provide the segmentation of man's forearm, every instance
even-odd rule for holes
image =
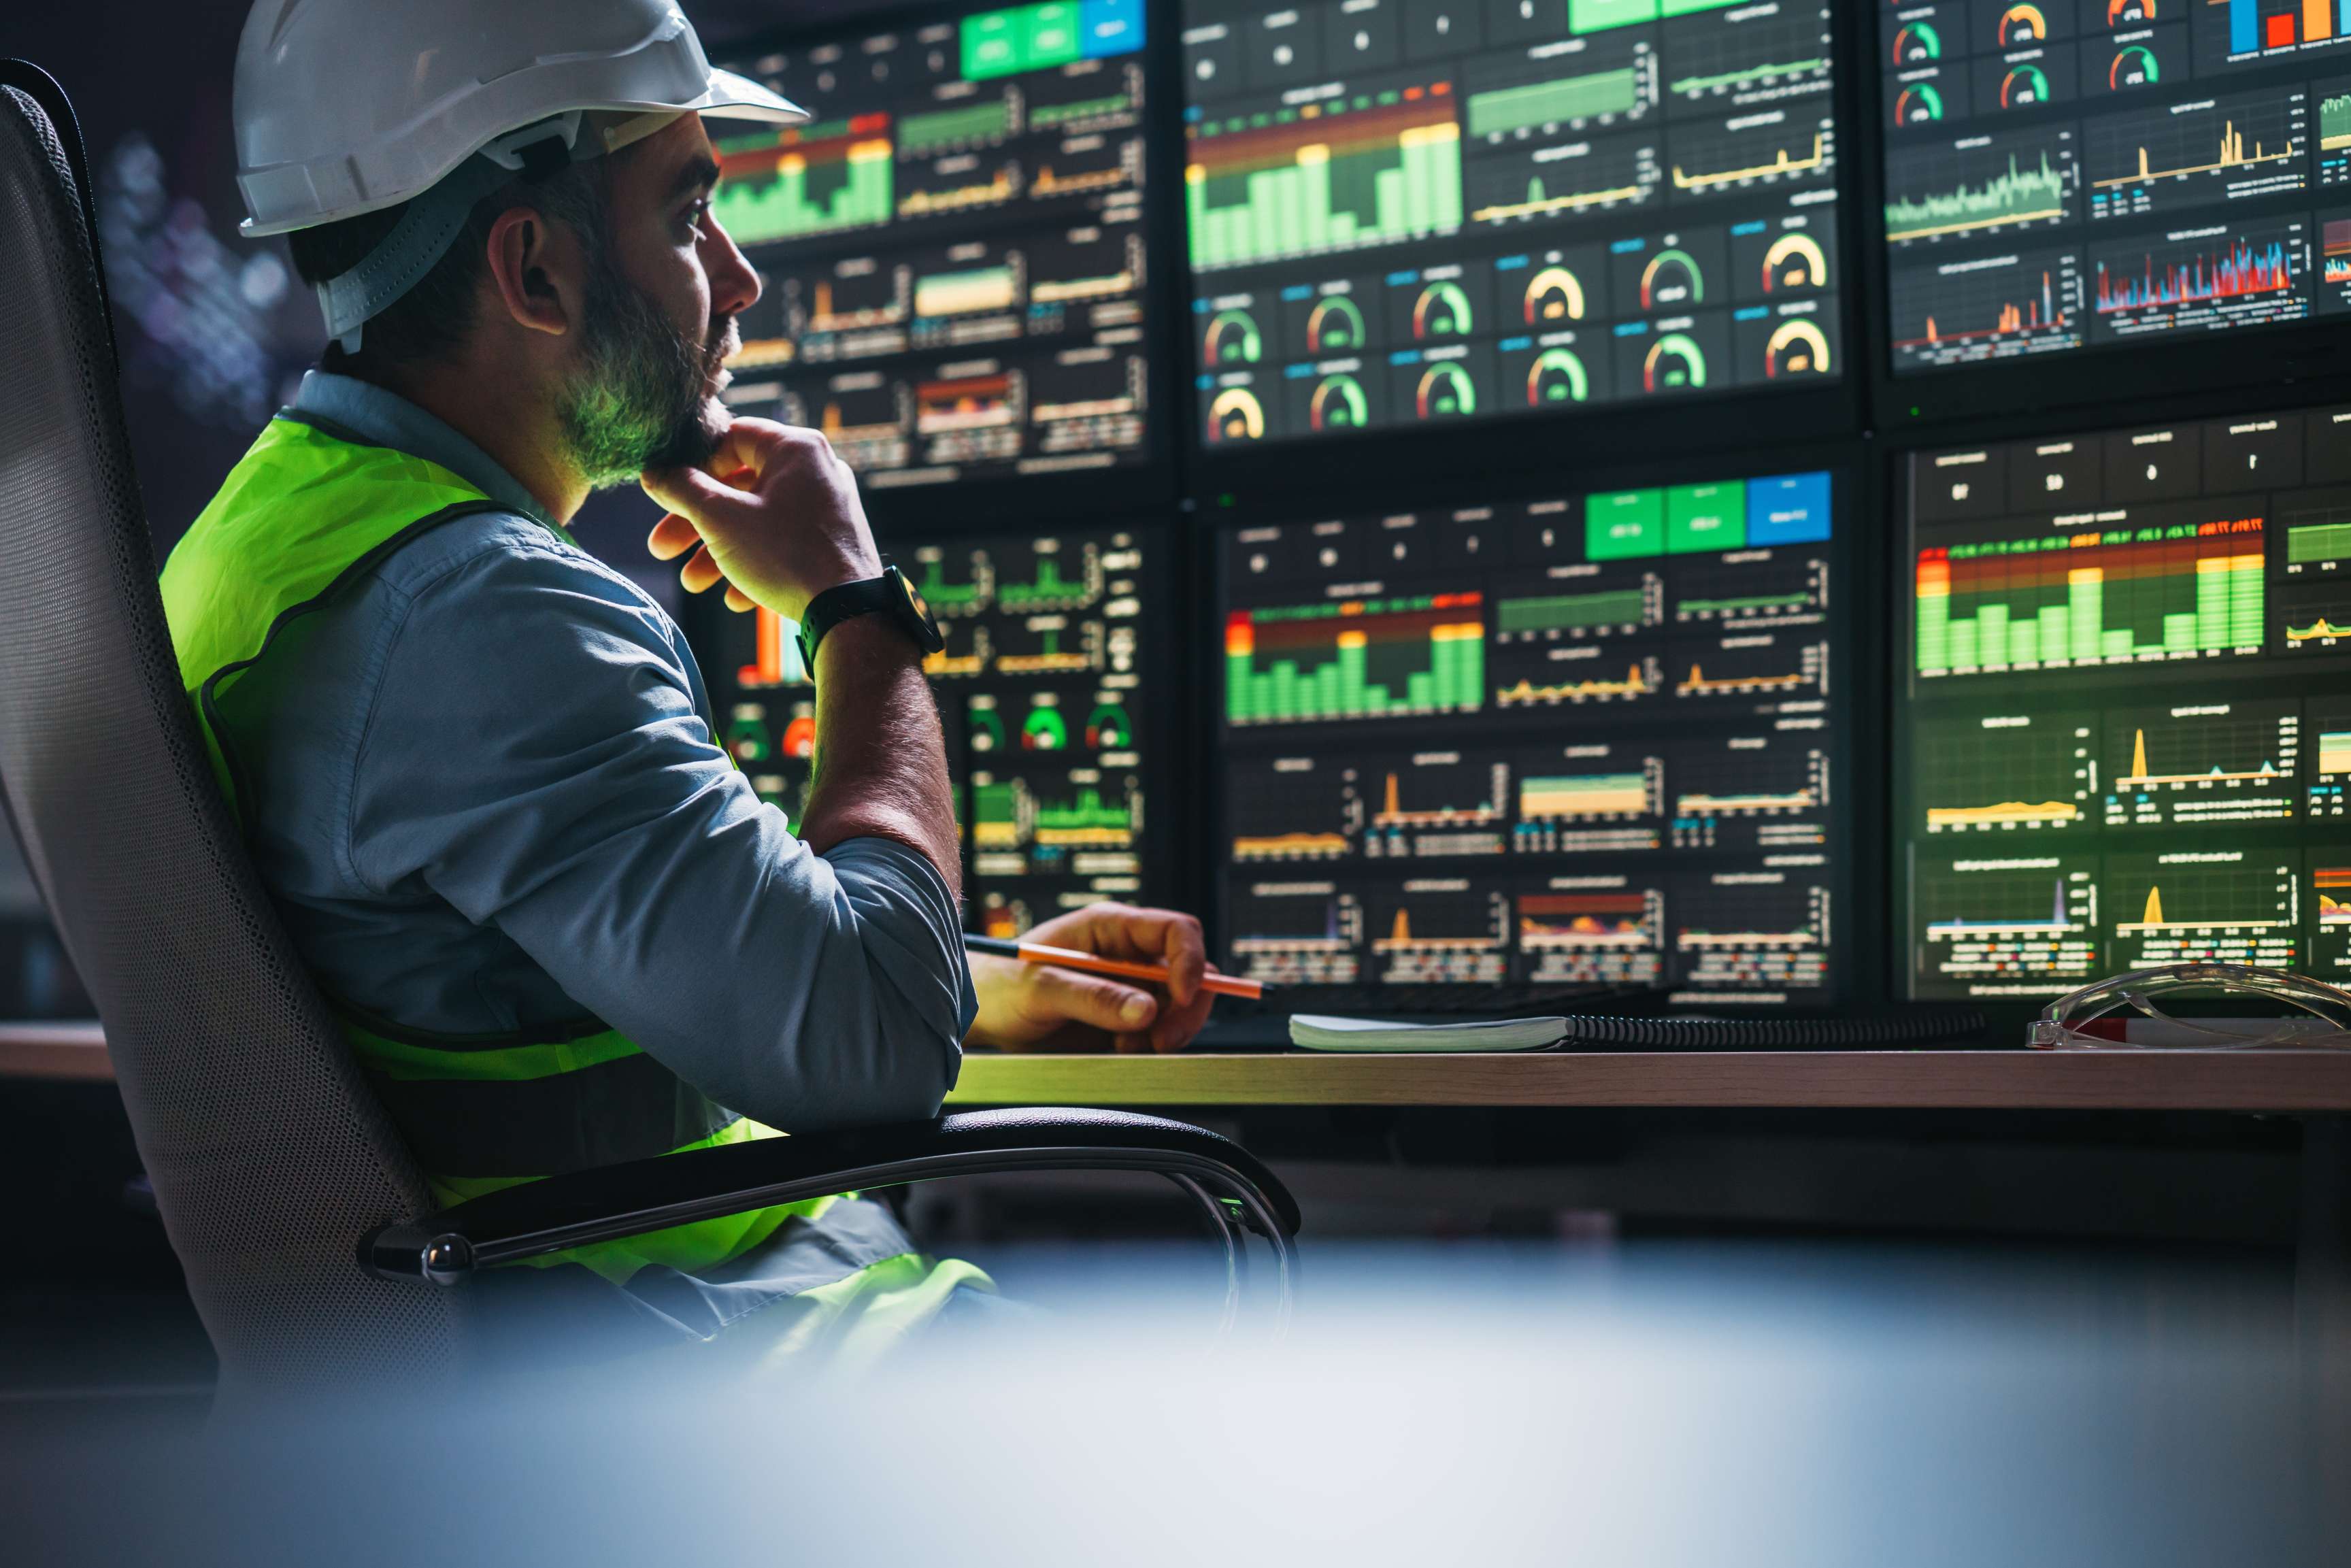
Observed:
[[[940,723],[914,648],[902,631],[879,615],[864,615],[841,623],[828,632],[819,649],[816,672],[818,746],[813,785],[800,836],[820,853],[849,839],[877,835],[904,843],[927,858],[959,898],[960,860]]]

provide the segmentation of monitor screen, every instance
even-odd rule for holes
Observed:
[[[1146,836],[1145,799],[1172,738],[1167,715],[1152,707],[1173,674],[1158,654],[1166,545],[1149,528],[1099,528],[943,540],[884,537],[883,545],[927,598],[947,642],[925,664],[941,713],[967,859],[967,902],[974,929],[1012,936],[1057,914],[1108,898],[1165,897],[1165,835]],[[797,821],[804,813],[817,742],[815,705],[790,623],[764,611],[725,617],[701,644],[715,651],[708,674],[725,744],[758,791]]]
[[[1184,33],[1186,215],[1194,293],[1193,347],[1203,440],[1212,447],[1571,409],[1653,397],[1803,385],[1839,374],[1836,138],[1828,5],[1817,0],[1318,0],[1274,9],[1230,0],[1186,0]]]
[[[1146,459],[1147,359],[1144,175],[1144,13],[1142,0],[1081,0],[961,15],[880,33],[750,54],[732,62],[811,111],[811,124],[723,139],[716,216],[761,271],[766,292],[742,318],[730,403],[823,431],[869,488],[1113,467]]]
[[[1907,376],[2036,355],[2102,352],[2351,311],[2351,4],[2341,0],[1987,0],[1916,5],[1882,0],[1877,8],[1892,371]]]
[[[1907,886],[1907,984],[1913,995],[2045,998],[2116,972],[2209,958],[2305,970],[2339,983],[2351,977],[2351,409],[2331,409],[2028,439],[1911,455],[1903,484],[1912,587],[1898,690],[1907,694],[1895,799]]]
[[[1712,999],[1817,1001],[1844,983],[1836,924],[1843,868],[1842,562],[1831,474],[1802,472],[1238,528],[1222,540],[1222,961],[1237,972],[1291,984],[1619,986]]]

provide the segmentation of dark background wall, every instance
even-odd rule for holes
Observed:
[[[294,277],[281,242],[242,239],[231,112],[234,58],[247,7],[237,0],[89,0],[68,5],[0,4],[0,56],[28,58],[57,78],[73,100],[92,163],[132,440],[159,564],[274,409],[286,401],[323,341],[316,303]],[[0,1018],[78,1016],[89,1007],[40,915],[39,901],[10,840],[0,833]],[[890,9],[852,0],[701,0],[685,5],[711,51],[773,29],[830,26]],[[641,541],[654,515],[640,495],[624,490],[594,498],[574,528],[585,545],[674,605],[675,579],[643,554]]]

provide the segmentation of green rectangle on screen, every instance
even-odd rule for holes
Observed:
[[[1081,45],[1079,6],[1074,0],[1051,0],[1028,7],[1020,15],[1026,19],[1026,62],[1028,68],[1042,68],[1068,63],[1080,57]]]
[[[1595,494],[1586,498],[1586,549],[1589,559],[1595,560],[1656,556],[1666,553],[1665,491],[1655,489]]]
[[[1027,31],[1024,14],[1017,9],[985,13],[965,18],[960,26],[961,70],[966,80],[977,80],[1018,72],[1029,67],[1026,57]]]
[[[1746,543],[1746,485],[1737,482],[1674,486],[1666,491],[1667,553],[1683,553],[1739,549]]]

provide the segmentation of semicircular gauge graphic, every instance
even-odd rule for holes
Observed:
[[[1259,363],[1261,354],[1261,337],[1253,317],[1240,309],[1226,309],[1214,314],[1207,327],[1204,343],[1204,361],[1212,367]]]
[[[1938,30],[1928,21],[1912,21],[1896,30],[1892,46],[1892,60],[1896,67],[1910,67],[1942,58],[1943,49]]]
[[[1583,286],[1573,271],[1562,266],[1549,266],[1537,272],[1528,282],[1523,295],[1523,316],[1529,327],[1544,327],[1583,319],[1586,309],[1586,298]]]
[[[2134,44],[2120,49],[2110,67],[2108,76],[2110,90],[2119,91],[2157,84],[2160,79],[2159,61],[2154,51],[2146,46]]]
[[[1458,338],[1472,332],[1476,327],[1468,294],[1456,283],[1448,280],[1432,283],[1425,287],[1416,300],[1412,315],[1413,336],[1416,341]]]
[[[1096,749],[1121,749],[1132,745],[1134,733],[1131,720],[1123,706],[1113,702],[1101,704],[1094,708],[1086,722],[1085,736],[1087,747]]]
[[[1214,443],[1250,441],[1260,439],[1264,435],[1265,423],[1262,407],[1253,392],[1247,388],[1232,387],[1220,391],[1211,402],[1208,427],[1209,439]]]
[[[812,759],[816,745],[816,728],[813,716],[799,713],[789,721],[781,738],[780,750],[784,757],[797,760]]]
[[[1706,386],[1708,371],[1705,355],[1699,345],[1687,334],[1677,332],[1662,335],[1644,357],[1643,390],[1647,392],[1695,389]]]
[[[1361,350],[1368,340],[1362,310],[1352,298],[1343,295],[1327,295],[1317,301],[1309,314],[1305,329],[1309,353],[1322,355]]]
[[[1068,739],[1067,722],[1057,707],[1038,706],[1031,709],[1022,723],[1020,743],[1023,750],[1044,751],[1060,751],[1067,748]]]
[[[1705,280],[1698,264],[1688,253],[1678,248],[1667,248],[1652,258],[1642,272],[1638,290],[1644,310],[1655,310],[1664,307],[1701,303],[1704,299]]]
[[[1477,406],[1475,385],[1467,371],[1461,365],[1447,361],[1426,366],[1416,389],[1416,413],[1424,421],[1463,417],[1475,413]]]
[[[1942,97],[1932,83],[1917,83],[1905,88],[1897,98],[1895,110],[1895,121],[1900,125],[1910,125],[1938,121],[1943,119],[1945,110]]]
[[[1342,372],[1325,376],[1317,383],[1309,400],[1309,423],[1314,432],[1364,428],[1369,423],[1368,401],[1362,386],[1353,376]]]
[[[1771,294],[1824,288],[1828,282],[1828,262],[1822,246],[1808,234],[1792,233],[1782,235],[1767,249],[1762,265],[1761,284],[1764,293]]]
[[[2000,14],[1993,47],[2003,49],[2021,48],[2046,40],[2049,29],[2045,16],[2037,5],[2026,3],[2009,5]]]
[[[1824,330],[1815,323],[1802,319],[1783,322],[1768,340],[1764,358],[1766,376],[1775,379],[1829,373],[1832,368],[1830,345]]]
[[[2040,105],[2047,102],[2050,96],[2050,86],[2045,73],[2037,66],[2027,64],[2011,68],[2003,78],[2000,93],[2000,101],[2002,109],[2017,109]]]
[[[2107,0],[2106,11],[2110,28],[2158,20],[2159,0]]]
[[[968,712],[969,747],[976,753],[1000,752],[1006,747],[1007,738],[1001,716],[994,708],[975,708]]]
[[[1589,382],[1585,368],[1578,356],[1569,349],[1554,347],[1540,353],[1530,366],[1526,385],[1526,395],[1529,407],[1543,408],[1586,401],[1589,394]]]

